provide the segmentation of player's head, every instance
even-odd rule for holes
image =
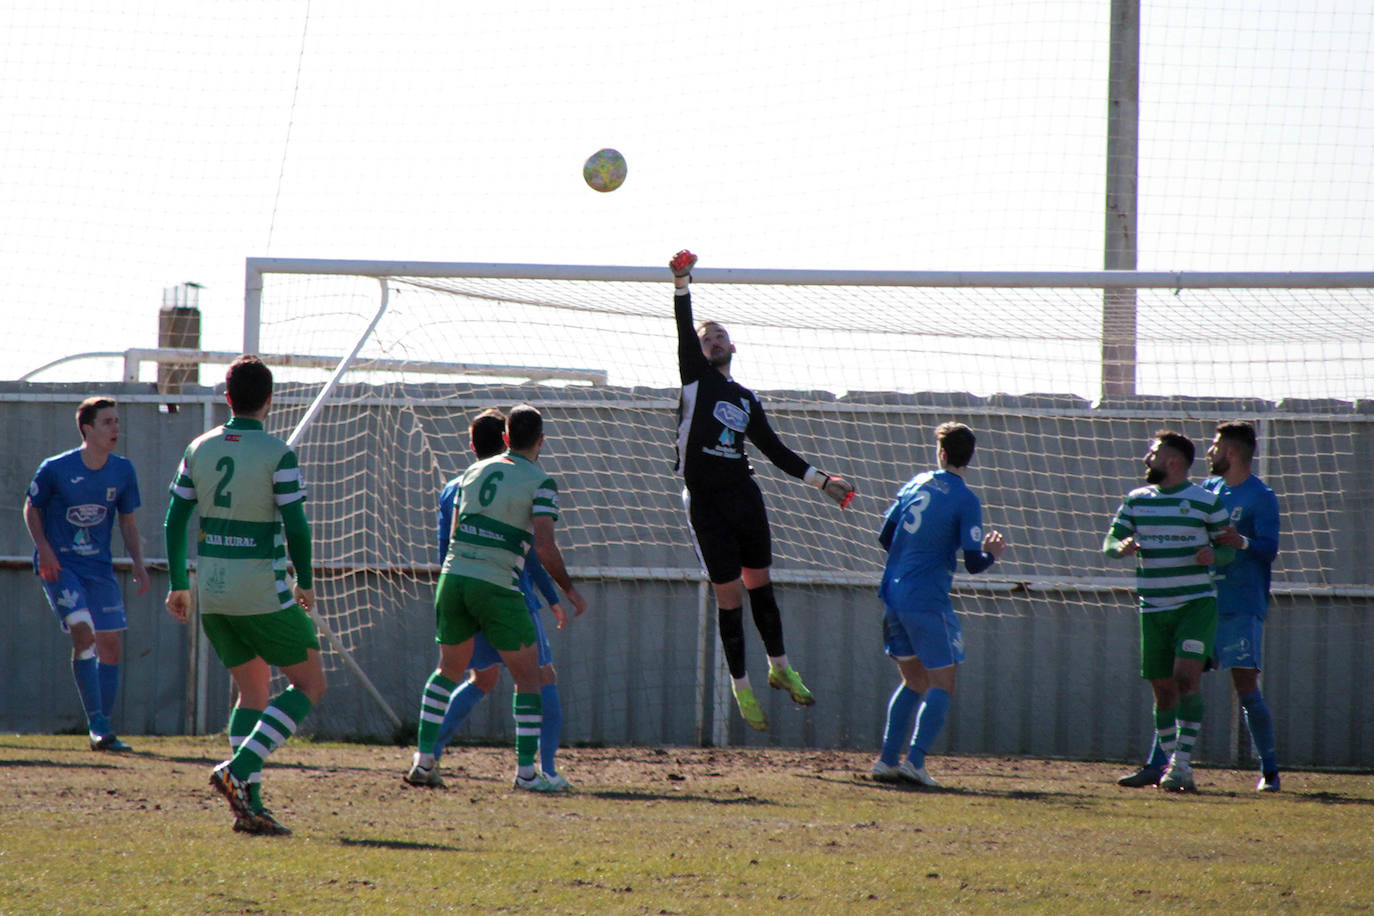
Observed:
[[[232,362],[225,374],[226,396],[234,415],[249,415],[257,413],[270,401],[273,391],[273,378],[271,370],[256,355],[244,354]]]
[[[512,451],[526,451],[539,445],[543,437],[543,424],[542,417],[537,409],[527,404],[514,407],[506,419],[505,430],[505,441]]]
[[[78,407],[75,415],[79,432],[84,443],[88,440],[88,436],[95,435],[103,444],[112,436],[117,442],[118,432],[118,417],[116,400],[107,396],[93,396],[82,401]]]
[[[942,465],[957,468],[964,468],[970,463],[976,447],[976,438],[972,430],[965,424],[951,421],[941,424],[936,430],[936,437]]]
[[[697,332],[703,354],[713,367],[717,368],[728,367],[736,350],[726,329],[716,321],[706,321],[699,325]]]
[[[1219,476],[1224,476],[1237,464],[1248,468],[1252,461],[1257,445],[1256,435],[1253,425],[1244,421],[1230,421],[1220,423],[1216,426],[1214,438],[1207,453],[1210,473]]]
[[[1147,470],[1145,478],[1148,484],[1172,486],[1185,480],[1195,456],[1195,448],[1190,439],[1174,430],[1162,429],[1156,432],[1153,442],[1144,459]]]
[[[507,418],[503,412],[495,408],[489,408],[478,414],[470,423],[470,443],[473,451],[479,459],[490,458],[505,451],[504,435]]]

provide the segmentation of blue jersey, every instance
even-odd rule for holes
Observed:
[[[979,501],[958,474],[942,470],[925,472],[908,481],[898,492],[895,501],[886,512],[880,540],[888,552],[879,591],[884,604],[899,611],[952,609],[949,593],[953,580],[959,550],[982,552],[981,507]]]
[[[554,583],[539,559],[536,551],[532,547],[528,552],[518,583],[518,587],[531,614],[537,614],[540,608],[539,593],[543,594],[549,607],[559,602]],[[460,488],[461,476],[449,481],[441,492],[438,510],[438,561],[442,567],[447,555],[451,534],[453,511]]]
[[[116,514],[132,514],[141,504],[134,466],[127,458],[109,454],[103,467],[93,471],[86,466],[79,447],[47,459],[40,465],[28,489],[28,502],[42,512],[44,533],[63,568],[85,577],[112,575],[111,539]],[[38,556],[35,548],[34,567],[38,569]]]
[[[1220,476],[1207,479],[1202,486],[1219,496],[1228,513],[1229,524],[1250,541],[1248,549],[1237,549],[1235,559],[1215,572],[1219,616],[1252,616],[1262,621],[1267,615],[1272,563],[1278,551],[1280,528],[1278,500],[1272,490],[1253,474],[1232,488]]]

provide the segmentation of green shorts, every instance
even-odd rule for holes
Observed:
[[[1173,609],[1140,613],[1141,653],[1141,677],[1153,680],[1172,677],[1175,659],[1182,658],[1203,661],[1210,656],[1216,633],[1218,619],[1217,602],[1213,596],[1193,600]]]
[[[308,658],[308,651],[320,648],[314,624],[305,610],[296,605],[280,611],[261,614],[237,615],[209,613],[201,615],[201,626],[225,667],[233,668],[259,657],[270,664],[282,668],[303,662]]]
[[[445,645],[455,645],[466,641],[480,631],[494,649],[510,653],[535,642],[536,634],[524,597],[519,591],[466,576],[440,574],[435,599],[436,627],[436,642]]]

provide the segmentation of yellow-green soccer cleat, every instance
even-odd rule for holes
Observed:
[[[733,691],[741,714],[748,725],[757,730],[765,730],[768,725],[767,718],[756,698],[751,687],[734,687]]]
[[[795,704],[806,706],[813,705],[815,701],[812,692],[805,686],[796,670],[792,666],[784,668],[770,667],[768,681],[770,688],[786,690]]]

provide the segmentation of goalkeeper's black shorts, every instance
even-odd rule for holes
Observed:
[[[771,533],[761,491],[751,478],[726,489],[692,493],[684,489],[684,500],[698,557],[711,582],[718,585],[740,578],[742,568],[764,569],[771,565]]]

